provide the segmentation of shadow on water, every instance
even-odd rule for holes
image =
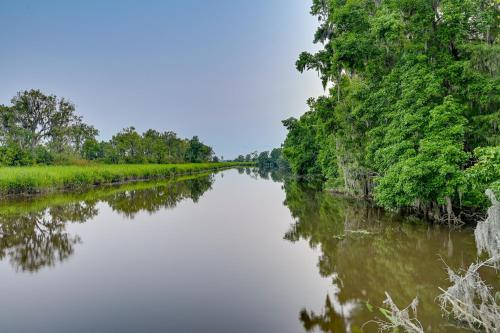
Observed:
[[[91,219],[99,214],[98,203],[104,202],[116,212],[121,213],[124,217],[132,219],[139,212],[153,213],[161,209],[172,209],[180,202],[186,199],[190,199],[197,202],[204,193],[211,189],[214,179],[213,173],[164,181],[133,183],[118,186],[109,186],[80,193],[62,193],[53,195],[18,198],[13,198],[0,202],[0,260],[8,258],[15,271],[22,271],[35,272],[44,267],[49,267],[70,257],[74,252],[75,245],[79,244],[81,240],[79,236],[69,234],[66,230],[67,223],[83,223]]]

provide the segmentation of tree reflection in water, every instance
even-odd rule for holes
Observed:
[[[304,309],[300,312],[300,320],[302,323],[305,330],[309,332],[318,329],[322,332],[327,332],[331,333],[338,332],[345,332],[350,331],[350,326],[349,317],[351,312],[356,309],[357,304],[352,302],[347,304],[342,304],[336,299],[337,295],[334,296],[333,302],[328,294],[325,300],[325,304],[322,313],[316,314],[315,312]]]
[[[7,258],[16,271],[35,272],[44,267],[51,267],[73,255],[75,246],[82,241],[79,236],[69,234],[66,230],[67,223],[83,223],[98,215],[97,203],[103,202],[110,206],[113,210],[131,218],[139,212],[144,211],[152,213],[164,208],[169,209],[174,208],[179,202],[189,198],[197,202],[204,193],[212,188],[213,180],[213,174],[176,180],[150,183],[132,183],[117,187],[106,187],[84,193],[72,194],[57,194],[52,196],[27,198],[5,201],[0,204],[0,260]]]
[[[79,236],[72,236],[65,232],[65,227],[67,220],[58,214],[65,210],[61,206],[56,209],[48,209],[36,212],[11,216],[0,216],[0,260],[9,256],[11,265],[18,271],[27,271],[34,272],[45,266],[53,266],[57,262],[62,261],[69,257],[74,251],[74,245],[80,242]],[[75,207],[74,203],[70,209]]]
[[[161,209],[173,209],[181,200],[190,199],[196,203],[206,191],[211,189],[213,182],[213,175],[200,177],[176,182],[171,182],[164,186],[156,186],[137,190],[117,192],[104,200],[113,210],[122,214],[129,218],[134,218],[135,214],[142,211],[153,213]]]
[[[276,182],[282,182],[286,197],[284,204],[288,207],[295,221],[283,237],[290,242],[306,241],[312,247],[320,250],[317,267],[321,276],[331,280],[331,286],[320,301],[323,305],[320,309],[309,306],[297,312],[304,329],[308,331],[341,332],[375,332],[378,327],[363,324],[381,315],[376,308],[382,306],[386,291],[390,293],[397,305],[407,305],[417,294],[420,300],[418,316],[427,331],[440,332],[449,330],[434,299],[439,293],[438,286],[447,286],[448,280],[440,256],[454,269],[467,267],[475,258],[476,253],[474,237],[470,230],[450,232],[448,229],[417,222],[384,212],[359,201],[349,200],[323,192],[288,178],[286,174],[277,170],[270,171],[247,168],[237,171],[255,178],[271,179]],[[84,223],[98,214],[97,203],[104,202],[116,212],[132,219],[139,212],[153,212],[174,207],[181,201],[189,198],[196,202],[212,186],[214,175],[205,175],[182,180],[147,183],[133,183],[115,187],[103,187],[86,193],[69,193],[0,203],[0,260],[7,259],[16,270],[34,272],[44,267],[53,266],[71,256],[80,240],[79,236],[69,234],[66,229],[69,223]]]
[[[440,257],[445,258],[447,263],[453,267],[464,268],[475,258],[474,239],[470,230],[451,232],[448,229],[430,225],[384,212],[360,201],[349,200],[288,179],[284,186],[286,193],[285,205],[289,208],[295,222],[284,236],[286,240],[293,242],[304,240],[308,242],[310,247],[320,249],[318,267],[320,275],[331,279],[333,291],[328,294],[321,314],[305,309],[300,312],[300,320],[307,331],[317,329],[326,332],[377,332],[377,327],[370,324],[363,325],[381,314],[376,308],[382,306],[386,291],[390,293],[396,304],[407,305],[417,294],[420,300],[419,319],[426,325],[424,329],[438,332],[449,330],[434,299],[439,293],[438,286],[447,283],[447,277]]]

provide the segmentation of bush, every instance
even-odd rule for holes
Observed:
[[[20,149],[20,148],[14,145],[8,145],[0,147],[0,164],[6,166],[28,166],[34,164],[34,160],[32,155],[29,151]]]

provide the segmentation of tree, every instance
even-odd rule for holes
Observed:
[[[272,167],[269,155],[269,151],[262,151],[258,156],[257,161],[257,165],[261,168],[270,168]]]
[[[499,70],[497,37],[499,24],[498,7],[493,0],[399,1],[395,0],[379,1],[360,0],[336,1],[314,0],[310,12],[320,20],[313,42],[321,44],[319,51],[313,54],[303,51],[295,64],[299,71],[316,70],[326,90],[325,96],[309,100],[309,110],[299,119],[290,118],[282,122],[289,131],[283,146],[283,152],[294,173],[301,175],[320,174],[332,186],[357,195],[373,196],[378,204],[391,208],[412,206],[423,211],[438,210],[436,216],[451,215],[466,204],[470,207],[481,207],[484,200],[468,197],[473,193],[462,190],[471,187],[467,170],[478,163],[480,148],[500,146]]]
[[[190,141],[189,139],[188,147],[186,151],[185,156],[186,161],[193,163],[203,162],[207,162],[211,160],[211,159],[214,154],[212,148],[202,143],[196,135]]]
[[[36,146],[51,139],[53,140],[63,135],[68,128],[78,122],[79,118],[75,114],[75,105],[63,98],[58,99],[55,95],[45,95],[39,90],[30,90],[18,93],[11,101],[12,105],[10,118],[9,122],[12,130],[24,136],[22,142],[25,142],[27,146],[34,150]]]
[[[103,144],[100,144],[97,140],[93,138],[90,138],[84,141],[82,148],[82,156],[84,159],[91,160],[97,160],[103,158],[104,158]]]
[[[129,127],[124,129],[120,132],[112,137],[111,142],[110,142],[113,149],[115,150],[118,157],[118,163],[143,163],[144,161],[143,139],[137,132],[134,127]]]
[[[78,118],[75,124],[71,126],[68,130],[69,141],[72,147],[78,154],[82,155],[82,150],[83,146],[86,141],[95,141],[95,137],[99,134],[99,131],[92,126],[82,122],[81,118]]]
[[[178,138],[176,133],[170,131],[162,132],[150,129],[141,135],[132,127],[126,128],[113,136],[111,140],[98,142],[96,138],[99,133],[96,128],[84,122],[81,116],[77,115],[73,104],[64,98],[58,98],[54,95],[45,95],[39,90],[31,90],[18,93],[12,100],[12,106],[0,105],[0,165],[65,164],[80,160],[81,158],[109,163],[173,163],[218,161],[211,147],[204,144],[195,136],[191,140]]]
[[[168,159],[168,149],[166,144],[162,137],[162,134],[155,130],[150,129],[143,134],[143,138],[144,154],[146,160],[151,163],[166,163]]]

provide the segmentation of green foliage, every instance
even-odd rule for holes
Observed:
[[[143,141],[140,135],[136,131],[134,127],[130,127],[123,130],[117,134],[113,136],[110,142],[113,148],[118,156],[118,163],[130,163],[139,164],[145,162],[144,153],[144,148]]]
[[[40,164],[49,165],[54,163],[54,156],[46,147],[40,146],[35,148],[34,155],[35,162],[36,164]],[[8,164],[11,165],[13,164]]]
[[[17,166],[25,166],[33,164],[33,157],[30,151],[22,149],[17,145],[11,143],[0,147],[0,164],[4,165]]]
[[[295,67],[300,71],[316,70],[325,88],[329,87],[325,96],[309,100],[310,110],[299,119],[290,118],[282,122],[289,131],[282,150],[293,172],[300,175],[320,174],[326,180],[328,185],[357,195],[374,196],[377,203],[390,208],[409,206],[427,207],[451,203],[455,207],[482,207],[484,186],[497,186],[498,173],[483,171],[489,175],[483,179],[479,170],[493,170],[495,164],[489,152],[498,150],[500,144],[499,49],[497,38],[499,22],[498,7],[493,0],[446,0],[435,2],[424,0],[388,0],[376,2],[365,0],[314,0],[310,12],[320,20],[314,41],[322,46],[317,53],[301,53]]]
[[[257,162],[259,154],[257,151],[252,151],[254,152],[244,155],[240,154],[239,156],[232,161],[239,162]]]
[[[3,128],[7,131],[6,136],[10,139],[19,143],[22,148],[29,148],[33,150],[38,146],[42,144],[50,144],[55,150],[62,150],[67,146],[73,146],[78,152],[85,138],[93,137],[99,133],[91,126],[83,123],[81,117],[77,116],[75,112],[75,106],[69,101],[63,98],[58,98],[54,95],[45,95],[39,90],[32,90],[20,92],[11,99],[12,107],[2,107]]]
[[[185,160],[192,163],[202,162],[206,162],[212,160],[214,153],[212,148],[202,143],[196,135],[190,140],[189,140],[187,148],[185,154]]]
[[[140,165],[136,164],[118,165],[101,165],[65,166],[41,166],[19,167],[6,167],[0,168],[0,194],[49,192],[58,189],[69,188],[79,188],[108,183],[115,183],[129,180],[144,179],[153,179],[164,178],[177,175],[193,174],[199,172],[245,165],[245,163],[231,162],[222,162],[218,163],[153,164]]]
[[[468,155],[463,149],[463,144],[466,120],[462,115],[464,110],[451,98],[447,98],[443,103],[429,111],[428,124],[421,124],[419,128],[423,136],[415,143],[419,146],[403,149],[380,149],[377,153],[386,165],[384,175],[377,180],[378,185],[375,191],[375,197],[379,203],[387,207],[408,206],[419,200],[427,202],[436,200],[443,205],[446,197],[452,197],[458,194],[457,190],[463,183],[463,173],[460,167],[467,161]],[[396,141],[393,145],[400,145]]]
[[[289,132],[283,146],[283,153],[288,161],[293,172],[299,175],[314,175],[319,174],[321,169],[317,162],[320,146],[316,139],[316,134],[317,134],[315,118],[313,113],[306,113],[298,120],[294,118],[290,118],[282,122]]]
[[[500,149],[499,145],[494,147],[486,147],[474,149],[474,157],[477,161],[473,166],[467,169],[464,173],[465,178],[464,185],[462,190],[463,204],[468,205],[477,205],[479,202],[482,206],[486,206],[490,203],[484,195],[486,189],[491,189],[497,198],[500,198]]]
[[[87,190],[24,197],[22,201],[17,198],[2,198],[2,204],[0,208],[0,224],[2,228],[2,238],[0,244],[0,259],[8,258],[15,270],[35,272],[44,267],[49,267],[66,259],[74,253],[74,246],[81,242],[80,236],[70,234],[66,228],[69,223],[83,223],[99,214],[99,203],[105,203],[112,209],[130,218],[140,212],[154,213],[163,208],[171,209],[180,202],[189,198],[194,202],[198,201],[203,194],[210,189],[214,180],[214,172],[193,175],[176,177],[171,179],[129,183],[113,186],[104,186]]]
[[[82,150],[82,157],[88,160],[96,160],[100,159],[104,157],[103,146],[95,139],[88,139],[83,143]]]
[[[12,106],[0,105],[0,165],[13,166],[40,164],[46,165],[53,164],[85,164],[87,160],[115,164],[123,163],[132,164],[152,163],[161,164],[167,163],[202,162],[208,162],[214,160],[213,148],[201,143],[197,136],[190,140],[178,138],[174,132],[159,132],[151,129],[142,134],[138,133],[134,127],[126,128],[114,135],[110,141],[97,141],[98,132],[94,127],[83,122],[81,117],[75,113],[75,105],[63,98],[58,98],[54,95],[45,95],[39,90],[31,90],[18,93],[12,100]]]
[[[282,148],[274,148],[271,152],[267,151],[262,152],[258,155],[257,160],[257,165],[259,169],[266,170],[273,170],[275,169],[288,170],[289,166],[282,154]]]

